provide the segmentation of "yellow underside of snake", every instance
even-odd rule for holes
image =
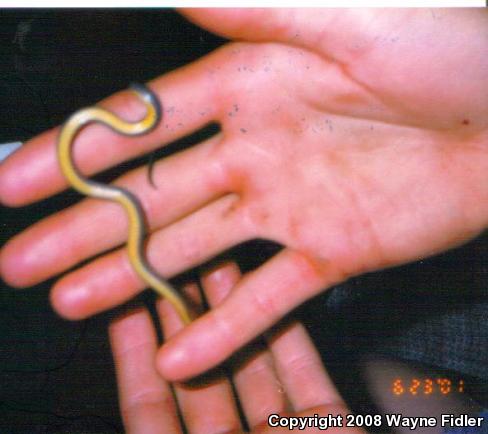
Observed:
[[[81,129],[89,123],[100,123],[123,135],[134,136],[146,133],[153,129],[159,121],[161,116],[159,103],[155,95],[143,85],[131,85],[131,89],[145,104],[147,112],[144,118],[136,122],[127,122],[108,111],[98,107],[89,107],[76,112],[63,124],[58,140],[57,153],[62,172],[71,186],[80,193],[94,198],[118,202],[124,209],[128,217],[129,225],[127,244],[127,251],[130,263],[137,274],[146,284],[171,303],[185,325],[191,321],[188,310],[182,298],[170,284],[156,273],[147,261],[144,251],[144,242],[146,231],[144,213],[138,200],[131,192],[116,186],[102,184],[88,179],[81,175],[74,163],[72,155],[73,142]]]

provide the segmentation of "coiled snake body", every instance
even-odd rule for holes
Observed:
[[[129,229],[127,243],[127,248],[129,260],[135,271],[146,284],[171,303],[184,323],[190,323],[190,316],[182,298],[168,282],[159,276],[147,261],[144,252],[144,241],[146,230],[143,210],[137,198],[131,192],[116,186],[109,186],[88,179],[82,176],[75,166],[72,156],[72,144],[78,133],[83,127],[90,123],[100,123],[123,135],[133,136],[147,133],[155,127],[161,118],[161,111],[159,103],[155,95],[146,86],[135,84],[130,88],[145,104],[147,112],[142,120],[135,122],[128,122],[121,119],[112,113],[98,107],[89,107],[75,112],[63,125],[59,136],[57,150],[58,158],[62,172],[72,187],[79,192],[90,197],[117,202],[125,209],[129,222]]]

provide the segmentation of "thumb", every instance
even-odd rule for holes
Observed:
[[[234,39],[250,41],[259,41],[268,40],[281,41],[289,37],[292,18],[297,12],[289,9],[239,8],[185,8],[178,11],[186,17],[186,18],[202,28],[230,39]]]
[[[357,29],[358,14],[351,10],[337,9],[257,8],[185,8],[178,11],[195,24],[209,31],[230,39],[254,42],[261,41],[286,43],[313,49],[318,49],[322,52],[334,57],[341,52],[359,29]]]

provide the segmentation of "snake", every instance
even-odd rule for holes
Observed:
[[[156,127],[161,118],[161,106],[157,97],[149,88],[136,82],[130,86],[129,90],[137,96],[144,104],[147,112],[143,118],[135,122],[129,122],[100,107],[94,106],[81,109],[72,114],[62,126],[58,137],[57,148],[57,156],[61,170],[69,185],[80,193],[89,197],[115,202],[122,206],[126,213],[129,224],[126,247],[130,264],[135,272],[145,284],[169,302],[174,308],[184,324],[188,324],[191,320],[189,312],[183,299],[171,284],[159,275],[149,263],[144,253],[144,242],[147,231],[145,223],[146,219],[141,204],[135,195],[129,191],[118,186],[102,184],[84,177],[77,168],[72,155],[73,143],[81,129],[91,123],[99,123],[108,127],[117,133],[128,136],[138,136],[148,133]]]

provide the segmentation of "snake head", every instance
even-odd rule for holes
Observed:
[[[161,104],[158,98],[154,92],[149,88],[145,85],[140,83],[130,83],[129,89],[133,92],[143,101],[146,106],[148,111],[152,116],[152,125],[141,134],[145,134],[151,131],[157,126],[161,119],[162,115],[162,109]]]

